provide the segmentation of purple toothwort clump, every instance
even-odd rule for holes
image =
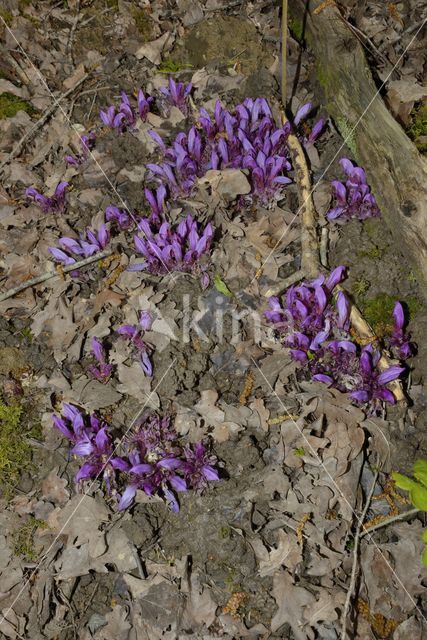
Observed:
[[[291,170],[287,140],[292,126],[288,123],[282,127],[276,127],[268,101],[262,98],[252,99],[248,98],[241,104],[237,105],[234,112],[227,110],[217,101],[212,117],[205,109],[201,108],[197,126],[191,127],[187,134],[181,132],[177,136],[169,148],[155,130],[150,133],[164,157],[161,162],[147,164],[152,178],[167,186],[172,197],[189,194],[198,179],[209,170],[221,170],[229,168],[246,170],[252,189],[247,199],[260,201],[266,206],[279,197],[283,187],[291,182],[286,173]]]
[[[217,462],[216,456],[208,455],[205,445],[201,442],[183,447],[179,441],[179,436],[171,424],[170,416],[160,418],[156,415],[148,415],[142,419],[135,433],[127,439],[125,458],[129,461],[127,485],[121,496],[118,509],[123,510],[131,505],[138,489],[150,496],[159,495],[169,503],[171,510],[175,512],[179,511],[179,505],[176,493],[183,492],[193,489],[200,491],[206,487],[208,482],[220,480],[215,466]]]
[[[74,445],[69,453],[86,459],[75,476],[76,484],[84,480],[102,478],[105,482],[108,494],[116,493],[117,479],[116,474],[118,470],[127,470],[127,465],[119,458],[113,456],[113,443],[106,424],[101,421],[95,414],[87,415],[73,405],[64,402],[62,416],[53,416],[54,426]]]
[[[136,125],[137,119],[137,114],[131,103],[128,95],[122,91],[121,94],[121,100],[117,112],[114,105],[109,106],[105,111],[101,110],[99,114],[103,124],[122,134],[125,130],[133,129]],[[137,111],[141,120],[145,121],[154,99],[150,96],[146,96],[140,88],[137,98]]]
[[[350,398],[358,404],[368,404],[370,413],[376,413],[380,408],[383,401],[394,404],[395,400],[393,393],[385,386],[400,377],[406,368],[396,365],[392,365],[383,371],[379,370],[378,365],[381,355],[380,351],[375,349],[370,344],[360,351],[355,343],[348,341],[331,341],[316,353],[310,365],[313,380],[319,381],[350,394]]]
[[[34,188],[32,187],[27,188],[25,192],[26,196],[34,200],[41,208],[44,213],[56,213],[64,211],[66,191],[69,185],[67,181],[61,181],[56,187],[53,195],[49,197],[43,195]]]
[[[80,239],[65,237],[60,238],[58,242],[62,248],[49,247],[48,250],[54,258],[65,266],[74,264],[76,260],[75,256],[80,257],[81,259],[89,257],[105,249],[110,239],[110,235],[108,230],[103,223],[95,233],[90,229],[86,229],[85,233],[81,235]]]
[[[94,147],[96,140],[96,136],[94,132],[91,132],[87,135],[80,136],[81,153],[76,156],[66,155],[64,158],[67,163],[74,167],[78,167],[84,163],[88,158],[91,151]]]
[[[153,322],[150,312],[142,311],[139,318],[139,326],[129,325],[123,325],[117,329],[117,333],[123,337],[129,340],[138,357],[139,362],[144,373],[150,377],[153,375],[153,368],[150,357],[150,354],[152,350],[143,339],[144,331],[150,331]]]
[[[267,320],[272,323],[281,336],[285,346],[290,347],[292,357],[302,363],[308,362],[310,353],[315,352],[330,336],[334,327],[340,330],[347,331],[349,324],[349,304],[344,293],[338,292],[336,307],[333,303],[333,291],[336,286],[345,279],[345,266],[338,266],[327,279],[322,275],[310,282],[290,287],[287,291],[282,301],[276,297],[269,298],[269,309],[265,313]]]
[[[92,365],[88,367],[88,372],[95,378],[100,381],[104,383],[108,382],[114,368],[113,365],[108,363],[106,358],[107,358],[105,350],[102,344],[97,337],[93,337],[91,344],[92,349],[91,352],[93,356],[97,361],[97,365]]]
[[[207,272],[208,264],[201,262],[203,258],[207,257],[213,236],[213,230],[210,223],[203,230],[199,229],[191,214],[186,217],[174,230],[168,222],[164,222],[158,227],[150,224],[149,220],[143,219],[138,223],[139,230],[144,234],[143,238],[139,235],[134,236],[135,248],[145,258],[144,262],[133,264],[129,270],[136,271],[146,270],[153,274],[164,274],[176,271],[186,272],[201,277],[202,288],[206,288],[209,283],[209,277]]]
[[[367,183],[365,171],[362,168],[355,165],[347,158],[340,159],[340,164],[347,177],[346,183],[344,184],[338,181],[332,181],[332,189],[335,202],[335,206],[328,212],[327,217],[330,220],[335,220],[339,223],[344,223],[352,219],[364,220],[368,218],[376,217],[380,217],[380,212],[375,199]]]
[[[361,349],[350,334],[350,304],[344,292],[339,291],[333,300],[334,289],[345,277],[345,266],[340,266],[333,271],[327,280],[322,275],[310,282],[289,288],[282,300],[276,297],[271,298],[265,316],[274,327],[293,359],[307,368],[313,380],[321,382],[350,394],[350,398],[356,403],[366,405],[369,413],[379,413],[382,402],[395,403],[395,397],[386,385],[399,378],[406,368],[393,364],[385,370],[380,370],[378,365],[382,353],[370,345]],[[390,342],[399,352],[401,358],[410,348],[409,337],[403,332],[404,322],[403,311],[399,302],[394,309],[395,327]]]
[[[184,115],[188,115],[189,110],[188,103],[188,97],[191,93],[192,87],[192,83],[185,84],[180,82],[176,82],[171,76],[169,78],[167,87],[161,87],[160,89],[163,99],[163,103],[166,107],[166,111],[168,111],[168,107],[175,106],[179,108]]]

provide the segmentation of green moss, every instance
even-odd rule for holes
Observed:
[[[383,293],[373,298],[367,299],[361,302],[361,309],[365,318],[377,334],[381,337],[390,331],[393,325],[392,313],[396,301],[396,297]],[[408,309],[411,318],[421,309],[422,305],[420,301],[415,297],[411,297],[403,301]]]
[[[299,41],[303,41],[304,39],[304,27],[302,23],[298,17],[294,16],[291,15],[289,21],[289,27],[291,31],[294,35]]]
[[[219,536],[221,539],[225,539],[230,537],[231,533],[231,529],[228,527],[224,526],[220,528]]]
[[[305,455],[305,449],[302,447],[298,447],[300,448],[295,448],[293,451],[294,455],[298,457],[301,457]]]
[[[362,298],[364,297],[366,293],[369,289],[371,284],[364,276],[361,276],[360,278],[355,281],[352,288],[352,292],[353,292],[357,299]]]
[[[5,9],[0,8],[0,18],[2,18],[6,24],[6,25],[10,27],[12,23],[13,19],[13,14],[9,11]]]
[[[371,245],[368,249],[358,250],[357,255],[362,258],[366,257],[372,260],[376,260],[381,258],[382,257],[384,252],[381,248],[376,245]]]
[[[26,111],[29,115],[33,115],[37,112],[30,104],[21,98],[9,92],[5,92],[0,95],[0,119],[2,119],[15,116],[19,111]]]
[[[411,113],[411,122],[407,132],[409,136],[414,142],[420,152],[427,155],[427,102],[418,105]]]
[[[43,520],[31,516],[13,535],[13,545],[12,549],[15,556],[21,557],[27,561],[32,561],[36,560],[38,555],[34,547],[34,534],[38,528],[47,528],[47,523]]]
[[[13,494],[13,490],[23,471],[30,469],[32,465],[32,448],[25,438],[29,436],[40,439],[41,437],[41,425],[30,426],[22,419],[24,412],[24,408],[18,404],[13,404],[9,406],[0,401],[0,493],[3,497],[10,498]]]
[[[193,65],[187,63],[183,63],[177,62],[171,59],[166,59],[160,64],[156,70],[156,73],[176,73],[180,71],[184,70],[188,68],[192,68]]]
[[[354,157],[357,157],[357,147],[354,129],[348,122],[344,117],[338,117],[336,121],[340,133],[345,143],[351,152]]]
[[[152,21],[146,11],[147,10],[136,8],[138,7],[131,7],[131,14],[135,22],[137,30],[140,33],[144,40],[150,40],[152,33]]]

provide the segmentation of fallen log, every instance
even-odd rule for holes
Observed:
[[[402,248],[413,265],[414,271],[422,283],[425,296],[427,291],[427,218],[427,160],[422,156],[386,107],[374,82],[361,45],[342,17],[338,8],[334,3],[309,0],[289,0],[289,9],[292,20],[297,22],[308,45],[315,55],[317,76],[325,95],[327,110],[358,163],[365,168],[371,187],[380,207],[384,221],[390,229],[396,241],[396,245]]]

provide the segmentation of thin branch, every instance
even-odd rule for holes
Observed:
[[[363,523],[366,517],[367,512],[371,503],[379,473],[377,469],[375,473],[370,491],[367,497],[363,511],[358,521],[354,543],[353,556],[353,560],[350,583],[346,598],[345,604],[343,612],[342,623],[341,640],[346,640],[347,636],[346,625],[347,617],[350,607],[352,597],[355,587],[357,573],[359,549]]]
[[[411,517],[419,513],[421,511],[415,508],[399,514],[386,519],[364,530],[360,535],[361,538],[373,532],[374,531],[386,526],[394,522],[400,521],[406,519],[407,517]]]
[[[287,0],[282,0],[282,7],[281,38],[282,43],[281,60],[281,95],[283,107],[286,108],[286,103],[287,99],[286,92],[287,70],[286,68],[287,62],[287,18],[288,4]]]
[[[28,288],[46,281],[53,278],[60,277],[60,273],[49,271],[24,282],[0,295],[0,302],[12,297],[18,293]],[[71,265],[68,265],[62,269],[63,274],[74,270],[78,269],[109,256],[114,252],[110,249],[107,249]]]

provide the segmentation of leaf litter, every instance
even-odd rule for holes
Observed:
[[[221,239],[213,248],[214,287],[204,292],[188,275],[169,275],[162,279],[125,271],[130,257],[123,252],[124,235],[116,236],[113,257],[77,280],[61,277],[0,303],[2,313],[1,338],[6,346],[18,346],[33,374],[14,374],[38,410],[27,418],[42,425],[42,436],[34,441],[33,472],[23,474],[12,502],[2,497],[0,549],[0,631],[5,637],[110,639],[203,638],[338,638],[350,572],[355,515],[361,511],[369,469],[376,453],[390,471],[388,434],[393,419],[369,419],[340,392],[306,381],[263,322],[255,327],[250,312],[257,311],[268,289],[300,267],[300,228],[294,217],[298,202],[293,184],[274,208],[239,209],[236,203],[250,191],[245,171],[209,170],[190,198],[182,197],[171,212],[172,219],[188,209],[220,229]],[[3,182],[8,197],[0,211],[2,289],[10,288],[52,267],[46,250],[61,236],[78,237],[84,226],[103,221],[103,210],[110,203],[139,210],[146,208],[141,186],[145,165],[158,152],[147,131],[152,128],[168,141],[185,125],[186,117],[174,106],[168,117],[152,113],[134,137],[126,133],[124,146],[114,134],[104,134],[89,166],[82,174],[60,162],[77,140],[66,119],[85,132],[96,122],[98,111],[125,90],[132,92],[142,78],[149,89],[167,84],[161,68],[173,67],[181,80],[193,81],[196,104],[212,110],[217,97],[229,105],[254,92],[254,76],[244,67],[245,51],[233,51],[228,60],[219,59],[214,40],[199,43],[206,59],[194,66],[194,42],[199,26],[211,25],[217,12],[256,26],[257,39],[251,45],[268,66],[259,77],[268,78],[270,100],[277,94],[279,9],[261,3],[179,2],[177,13],[158,0],[134,11],[129,3],[69,3],[50,6],[43,29],[34,3],[12,11],[12,31],[30,58],[20,55],[9,32],[1,36],[11,59],[5,77],[39,114],[51,106],[53,98],[30,62],[44,60],[40,69],[55,95],[77,88],[28,143],[23,153],[4,167]],[[80,493],[74,491],[75,462],[51,426],[50,417],[64,400],[101,413],[125,432],[142,407],[171,414],[179,436],[192,443],[209,436],[220,463],[221,480],[203,494],[182,494],[180,514],[171,514],[163,502],[138,491],[133,513],[118,514],[112,501],[104,500],[97,480]],[[374,637],[379,615],[394,623],[394,638],[421,637],[426,626],[421,611],[425,595],[420,521],[395,523],[377,537],[364,537],[360,551],[360,600],[368,602],[368,613],[355,625],[354,638]],[[409,9],[368,2],[368,18],[356,13],[356,23],[393,64],[403,48],[422,6],[414,0]],[[388,88],[387,99],[396,118],[407,126],[415,102],[425,97],[420,86],[420,55],[415,47]],[[125,343],[114,334],[122,324],[136,325],[140,311],[150,311],[154,322],[144,337],[154,350],[154,376],[145,376]],[[45,215],[24,200],[24,188],[31,184],[51,194],[60,180],[76,180],[65,214]],[[105,383],[89,378],[86,362],[92,337],[105,338],[115,374]],[[296,98],[298,106],[314,96],[308,79],[313,60],[290,38],[290,81],[303,57]],[[4,160],[35,120],[23,111],[0,122]],[[220,338],[212,320],[219,308],[239,317],[241,339],[234,343],[226,322]],[[325,165],[337,138],[333,132],[316,157],[310,156],[314,169]],[[74,23],[75,52],[65,56]],[[93,39],[85,39],[85,23],[95,26]],[[249,370],[253,381],[245,394]]]

